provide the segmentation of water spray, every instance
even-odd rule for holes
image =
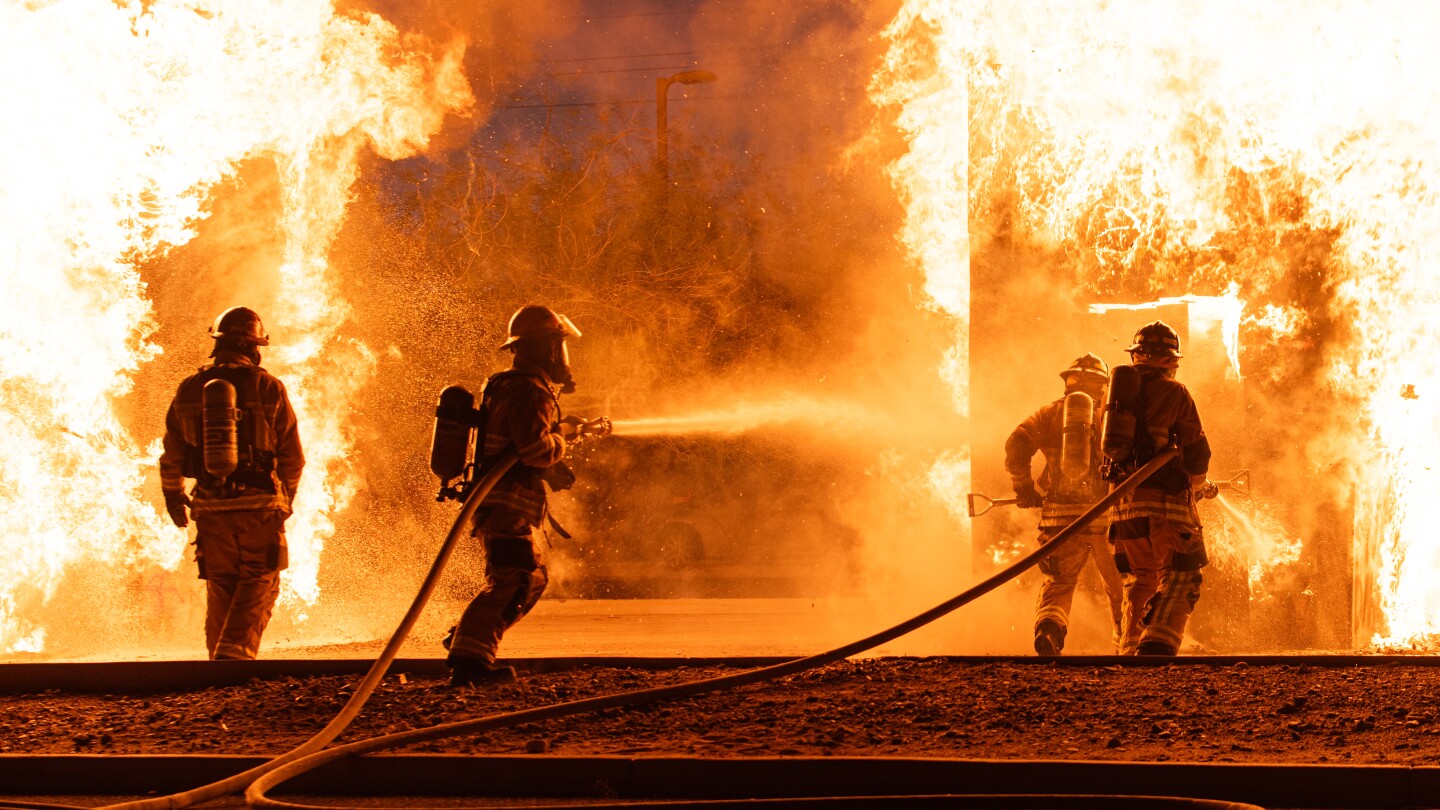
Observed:
[[[613,434],[633,437],[699,435],[732,436],[768,427],[803,427],[810,430],[853,429],[858,423],[880,428],[887,427],[890,423],[872,411],[851,402],[786,395],[768,401],[739,403],[732,406],[677,415],[613,420]]]

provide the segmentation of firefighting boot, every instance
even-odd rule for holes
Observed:
[[[1138,646],[1136,655],[1141,656],[1165,656],[1172,657],[1177,655],[1177,650],[1166,642],[1158,640],[1144,640]]]
[[[508,666],[499,666],[493,663],[478,659],[451,656],[449,660],[451,674],[450,687],[480,686],[495,684],[514,683],[517,679],[515,668]]]
[[[1067,628],[1054,619],[1047,618],[1039,621],[1035,627],[1034,648],[1037,654],[1044,657],[1060,656],[1064,644]]]

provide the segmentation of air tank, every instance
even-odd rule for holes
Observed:
[[[1077,482],[1084,480],[1090,474],[1093,446],[1094,401],[1090,395],[1076,390],[1064,398],[1063,413],[1061,455],[1061,472],[1067,479]]]
[[[1105,411],[1103,428],[1102,451],[1109,459],[1119,462],[1130,458],[1135,446],[1135,436],[1141,388],[1141,377],[1134,365],[1123,365],[1113,368]]]
[[[469,458],[474,427],[475,397],[469,390],[455,384],[444,389],[441,393],[437,404],[430,457],[431,471],[445,483],[462,476]]]
[[[202,395],[203,465],[206,473],[222,481],[234,473],[239,464],[238,425],[240,413],[236,406],[237,400],[235,387],[228,381],[223,379],[213,379],[203,384]]]

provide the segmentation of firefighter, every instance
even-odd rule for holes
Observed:
[[[1185,626],[1199,599],[1203,568],[1207,559],[1196,501],[1217,494],[1217,487],[1207,479],[1211,451],[1195,402],[1185,386],[1175,379],[1181,356],[1179,336],[1169,325],[1157,320],[1140,328],[1128,350],[1139,377],[1139,396],[1135,404],[1134,450],[1129,458],[1118,461],[1119,472],[1129,474],[1166,447],[1177,446],[1181,454],[1117,503],[1110,528],[1110,537],[1123,583],[1121,654],[1174,656],[1181,647]]]
[[[1105,485],[1099,474],[1099,415],[1110,373],[1106,364],[1095,354],[1085,354],[1060,373],[1067,396],[1076,391],[1086,393],[1095,403],[1090,418],[1091,441],[1087,444],[1086,474],[1077,479],[1062,474],[1062,432],[1066,399],[1062,397],[1036,411],[1013,431],[1006,443],[1006,466],[1017,496],[1017,507],[1041,509],[1039,543],[1046,543],[1105,494]],[[1068,617],[1079,578],[1088,560],[1092,561],[1102,580],[1111,613],[1113,639],[1118,645],[1121,615],[1121,580],[1106,539],[1108,520],[1102,516],[1038,563],[1045,577],[1035,606],[1034,647],[1037,653],[1046,657],[1061,654],[1068,629]],[[1031,475],[1031,459],[1038,450],[1046,462],[1039,482],[1046,492],[1042,496]]]
[[[548,583],[547,573],[535,535],[547,513],[546,485],[557,490],[569,488],[575,479],[564,462],[567,435],[573,435],[574,418],[562,423],[556,387],[565,394],[574,391],[566,340],[581,334],[569,319],[543,306],[528,305],[515,312],[508,325],[509,339],[500,347],[514,354],[511,369],[491,377],[484,387],[482,407],[488,414],[479,465],[507,450],[516,450],[520,460],[500,479],[478,508],[472,533],[485,544],[487,588],[470,602],[445,642],[453,687],[515,680],[514,668],[496,665],[497,648],[503,633],[531,611]]]
[[[279,589],[279,572],[289,565],[283,525],[291,513],[304,462],[296,421],[284,384],[261,367],[259,348],[270,344],[259,315],[246,307],[235,307],[222,312],[210,329],[213,362],[182,381],[168,411],[160,467],[161,483],[167,511],[177,527],[186,528],[192,515],[196,526],[196,562],[207,592],[206,643],[210,659],[255,659]],[[194,490],[186,494],[186,479],[195,479]]]

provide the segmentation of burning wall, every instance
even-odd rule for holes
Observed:
[[[923,177],[968,177],[971,254],[1001,258],[1002,273],[1033,279],[1040,290],[1133,301],[1186,292],[1217,295],[1233,284],[1246,304],[1240,356],[1251,379],[1252,434],[1258,456],[1276,458],[1264,486],[1295,507],[1287,518],[1307,537],[1353,505],[1359,606],[1373,600],[1383,617],[1357,612],[1356,641],[1420,642],[1435,631],[1437,599],[1431,582],[1437,554],[1422,492],[1434,489],[1434,469],[1425,463],[1440,431],[1421,381],[1431,376],[1437,294],[1434,248],[1422,221],[1434,213],[1432,152],[1436,133],[1431,39],[1440,23],[1434,10],[1405,4],[1106,3],[1030,6],[914,2],[906,5],[909,33],[891,52],[909,63],[931,64],[930,94],[968,92],[968,103],[944,120],[930,112],[913,129],[933,133],[963,115],[968,122],[968,150],[926,163]],[[931,274],[954,271],[932,262]]]
[[[0,9],[15,112],[0,129],[0,220],[9,226],[0,330],[0,426],[12,437],[1,463],[0,651],[39,648],[46,626],[72,633],[68,649],[89,649],[77,624],[53,621],[106,593],[127,592],[105,608],[117,618],[182,586],[184,537],[157,517],[150,443],[175,379],[203,360],[205,321],[240,296],[263,312],[277,341],[266,362],[293,387],[312,460],[296,519],[282,630],[329,610],[333,626],[378,633],[386,621],[359,617],[395,572],[416,569],[448,514],[427,502],[423,454],[431,396],[448,382],[477,383],[503,360],[490,347],[513,305],[543,298],[582,321],[580,410],[626,416],[679,414],[801,394],[882,415],[852,423],[854,471],[840,501],[867,549],[866,581],[899,609],[947,595],[969,574],[961,505],[973,468],[969,436],[1007,429],[971,408],[975,385],[1015,422],[1034,407],[1031,377],[987,361],[978,348],[1063,334],[1029,312],[1233,289],[1246,306],[1239,337],[1256,455],[1277,459],[1256,485],[1297,506],[1283,518],[1306,542],[1353,509],[1362,587],[1360,642],[1425,638],[1433,615],[1424,501],[1439,424],[1427,397],[1437,293],[1425,219],[1433,212],[1428,44],[1435,13],[1402,5],[1113,4],[1022,7],[982,3],[699,3],[693,15],[587,15],[582,3],[524,16],[498,5],[427,3],[89,3],[80,1]],[[657,187],[651,168],[650,78],[687,67],[719,72],[711,100],[671,104],[672,183]],[[665,56],[662,60],[600,68],[574,58],[573,31]],[[532,57],[544,69],[543,93],[516,99],[512,80]],[[470,104],[463,76],[481,95],[472,120],[443,119]]]
[[[0,573],[0,650],[38,649],[45,643],[45,616],[84,609],[85,602],[51,602],[67,574],[80,592],[148,565],[174,569],[185,546],[184,535],[157,516],[148,472],[158,452],[129,430],[127,396],[141,368],[161,353],[157,319],[141,269],[144,262],[188,241],[208,211],[209,191],[249,159],[269,163],[275,191],[263,205],[275,262],[247,279],[245,298],[267,313],[278,343],[269,365],[289,381],[312,467],[326,474],[307,476],[290,529],[292,570],[286,581],[287,600],[314,600],[319,550],[355,489],[345,411],[374,362],[366,348],[340,335],[346,306],[335,298],[326,256],[340,225],[362,147],[394,159],[419,149],[445,116],[469,103],[454,49],[418,50],[375,15],[336,15],[328,2],[235,3],[71,3],[7,5],[0,13],[9,104],[4,132],[0,218],[10,230],[0,271],[6,275],[0,342],[0,408],[9,438],[0,470],[1,536],[8,547]],[[202,273],[175,281],[195,288],[188,302],[218,312],[235,288]],[[101,615],[125,609],[108,599],[91,605]],[[97,615],[88,633],[107,623]]]

